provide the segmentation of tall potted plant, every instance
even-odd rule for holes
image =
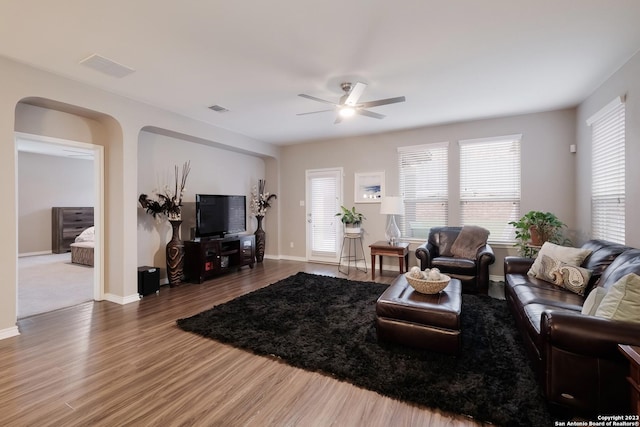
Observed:
[[[570,244],[570,241],[564,237],[562,230],[567,226],[554,214],[549,212],[533,211],[529,211],[517,221],[512,221],[508,224],[515,226],[516,242],[515,246],[519,248],[520,253],[524,256],[531,257],[535,255],[542,244],[548,241],[554,243],[563,245]]]
[[[341,221],[344,225],[346,234],[361,234],[361,224],[365,217],[362,213],[356,212],[355,206],[349,209],[341,205],[341,211],[334,216],[340,216]]]

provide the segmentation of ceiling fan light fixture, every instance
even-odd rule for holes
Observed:
[[[367,110],[371,108],[394,103],[405,102],[405,96],[374,100],[375,101],[359,102],[360,98],[367,86],[367,84],[358,81],[355,85],[347,82],[341,84],[341,88],[345,93],[337,103],[305,94],[299,94],[298,96],[315,101],[331,105],[336,109],[337,117],[333,124],[340,124],[344,118],[348,118],[356,114],[377,119],[383,119],[385,115]],[[299,116],[329,111],[333,109],[316,111],[306,113],[298,113]]]
[[[340,116],[344,118],[347,118],[353,116],[355,113],[355,109],[351,107],[342,107],[339,112]]]

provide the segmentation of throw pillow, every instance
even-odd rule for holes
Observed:
[[[546,255],[539,256],[541,261],[538,273],[535,277],[555,284],[563,288],[579,295],[583,295],[591,277],[591,271],[583,268],[568,264],[559,260],[554,259]]]
[[[594,316],[602,300],[607,293],[607,289],[599,287],[595,287],[589,294],[585,300],[581,313],[584,315]]]
[[[560,274],[556,275],[560,261],[553,258],[544,254],[539,254],[537,260],[539,265],[538,266],[537,271],[534,277],[550,282],[557,285],[562,285],[562,278]]]
[[[530,269],[528,275],[536,277],[541,265],[541,259],[543,255],[549,256],[550,258],[561,261],[567,264],[575,266],[580,266],[586,257],[590,255],[592,251],[588,249],[577,248],[560,246],[546,241],[541,248],[536,259]]]
[[[609,288],[597,309],[595,315],[603,318],[633,322],[640,322],[640,276],[631,273],[624,276]]]

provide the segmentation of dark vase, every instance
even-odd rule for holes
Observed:
[[[184,247],[179,235],[180,231],[181,220],[169,220],[172,227],[172,239],[166,244],[166,249],[167,274],[170,287],[174,287],[178,286],[182,283],[183,275]]]
[[[256,216],[257,222],[257,229],[254,234],[255,234],[256,250],[256,262],[260,263],[264,260],[266,234],[262,227],[263,216]]]

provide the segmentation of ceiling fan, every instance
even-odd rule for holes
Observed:
[[[297,114],[298,115],[305,115],[337,110],[338,115],[334,123],[337,124],[341,122],[343,118],[349,117],[356,114],[378,119],[383,119],[385,115],[366,110],[370,108],[394,103],[405,102],[405,96],[396,97],[365,102],[358,102],[367,86],[366,83],[358,82],[354,85],[349,82],[345,82],[340,85],[345,94],[340,99],[338,103],[336,103],[305,94],[300,94],[297,96],[332,105],[334,107],[329,109]]]

